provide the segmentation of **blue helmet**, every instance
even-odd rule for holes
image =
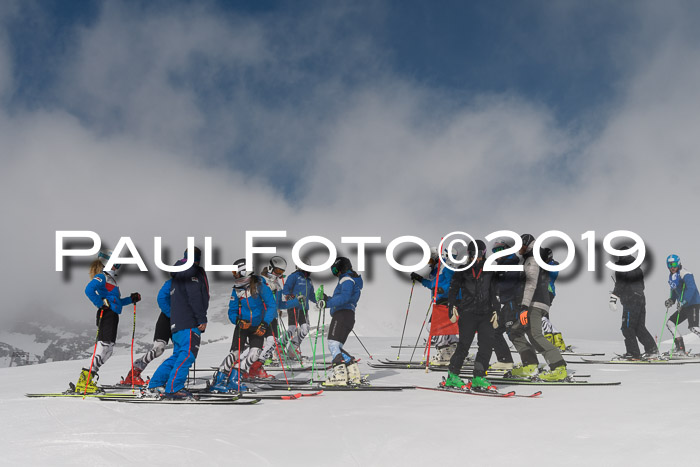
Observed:
[[[681,264],[681,260],[679,256],[674,254],[668,256],[666,262],[669,269],[673,267],[680,269],[682,268]]]

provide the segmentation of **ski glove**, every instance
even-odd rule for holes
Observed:
[[[609,306],[610,310],[614,312],[617,311],[617,303],[619,299],[619,297],[614,294],[610,294]]]
[[[423,279],[424,278],[420,275],[414,272],[412,272],[410,276],[411,280],[415,281],[416,282],[421,282]]]
[[[498,318],[498,314],[497,311],[494,310],[490,321],[491,322],[494,329],[497,329],[499,326]]]
[[[140,301],[141,299],[141,297],[139,293],[131,293],[130,297],[132,301],[132,303],[136,303]]]
[[[249,321],[243,320],[239,320],[238,323],[239,328],[242,329],[249,329],[251,326],[251,322]]]
[[[522,326],[526,326],[528,325],[528,321],[529,311],[527,308],[523,308],[520,314],[520,322]]]
[[[451,307],[448,312],[450,322],[455,324],[458,320],[459,316],[458,310],[456,306]]]
[[[260,324],[256,329],[254,333],[254,335],[258,336],[262,336],[266,333],[267,329],[267,325],[264,321],[260,323]]]
[[[324,300],[324,296],[325,296],[323,285],[320,285],[318,289],[315,291],[315,295],[316,301],[317,303],[322,300]]]
[[[667,298],[664,303],[666,308],[670,308],[675,302],[675,300],[671,298]]]

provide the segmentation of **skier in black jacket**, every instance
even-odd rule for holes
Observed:
[[[494,370],[513,370],[513,358],[508,344],[505,339],[504,334],[509,332],[517,317],[520,310],[519,301],[522,295],[523,275],[522,271],[499,271],[494,273],[495,277],[499,302],[498,325],[494,332],[494,350],[497,360],[490,368]],[[496,253],[514,246],[514,242],[508,238],[498,238],[493,245],[492,252]],[[519,264],[519,258],[515,253],[501,257],[495,261],[499,265],[513,266]]]
[[[450,387],[486,390],[493,388],[485,377],[491,356],[493,345],[494,327],[498,326],[497,317],[499,305],[496,293],[496,283],[493,272],[483,270],[486,247],[483,241],[478,240],[469,244],[468,249],[470,260],[476,257],[476,261],[469,269],[455,272],[451,281],[448,298],[448,308],[451,320],[458,319],[459,333],[459,340],[456,351],[450,360],[448,375],[444,385]],[[475,335],[478,331],[478,349],[474,369],[474,376],[468,385],[458,376]]]
[[[622,321],[621,330],[624,337],[626,352],[621,358],[628,359],[653,358],[658,355],[658,348],[652,336],[645,326],[646,308],[645,310],[644,275],[642,269],[638,267],[631,271],[625,272],[615,271],[615,286],[610,296],[609,306],[612,312],[619,310],[616,302],[620,301],[622,305]],[[632,255],[619,257],[615,264],[619,266],[630,265],[635,259]],[[645,354],[641,355],[637,339],[644,346]],[[627,250],[629,247],[624,246],[619,250]]]

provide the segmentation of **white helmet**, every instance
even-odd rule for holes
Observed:
[[[279,269],[283,271],[283,272],[286,271],[287,266],[287,262],[283,257],[279,256],[273,256],[270,260],[270,271],[273,271],[275,269]]]
[[[106,249],[99,250],[101,251],[98,254],[98,260],[104,265],[102,266],[106,266],[113,252],[113,250],[104,248]]]

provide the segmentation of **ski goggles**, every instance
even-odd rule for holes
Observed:
[[[278,277],[282,277],[285,271],[284,269],[278,268],[276,267],[272,269],[271,273]]]
[[[495,253],[505,250],[507,248],[504,246],[497,246],[492,249],[492,252]]]
[[[677,268],[681,265],[680,264],[679,262],[672,261],[674,262],[668,262],[667,265],[669,269],[672,268]]]

